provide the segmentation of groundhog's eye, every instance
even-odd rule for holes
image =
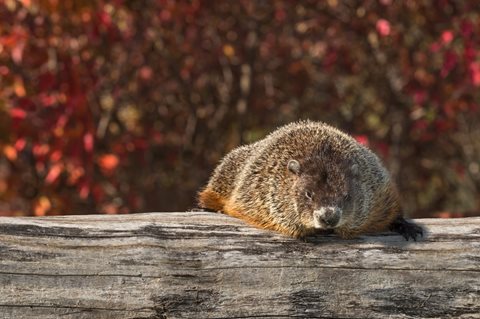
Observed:
[[[305,195],[309,200],[313,200],[314,193],[311,191],[307,191],[306,190]]]

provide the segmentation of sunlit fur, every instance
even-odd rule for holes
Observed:
[[[343,213],[335,232],[346,239],[363,233],[385,230],[400,213],[397,193],[390,181],[389,175],[375,155],[348,135],[324,123],[305,121],[287,125],[275,131],[259,142],[237,148],[228,154],[216,168],[206,187],[199,194],[199,206],[221,212],[240,218],[257,227],[274,230],[293,237],[301,237],[314,233],[313,211],[323,206],[335,206],[341,208]],[[300,171],[296,173],[288,169],[288,164],[291,159],[299,161]],[[312,201],[304,195],[307,190],[315,193]]]

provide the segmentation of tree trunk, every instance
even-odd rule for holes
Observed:
[[[31,218],[0,218],[0,318],[266,318],[480,318],[480,218],[448,219],[424,219],[419,221],[426,231],[425,237],[417,242],[407,242],[400,235],[385,233],[345,241],[332,235],[312,237],[305,241],[292,239],[272,232],[255,229],[236,219],[220,214],[201,212],[161,213],[125,215],[96,215]]]

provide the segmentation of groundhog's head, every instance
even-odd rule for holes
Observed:
[[[294,186],[296,206],[302,222],[307,228],[324,229],[334,229],[343,225],[353,216],[355,207],[355,201],[361,188],[358,179],[358,165],[353,163],[348,159],[343,159],[333,154],[322,153],[303,160],[299,160],[291,159],[288,163],[287,167],[290,173],[295,175],[295,181]]]

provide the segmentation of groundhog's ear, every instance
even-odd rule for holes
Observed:
[[[289,171],[297,175],[301,174],[300,173],[300,163],[296,160],[290,160],[287,166]]]

